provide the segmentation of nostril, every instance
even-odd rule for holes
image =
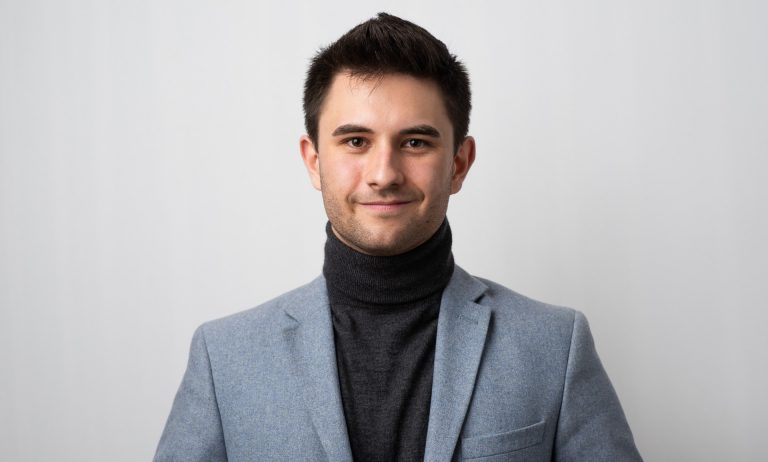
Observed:
[[[388,187],[402,183],[405,178],[396,160],[390,155],[380,155],[370,159],[371,160],[366,173],[366,179],[369,185],[381,187]]]

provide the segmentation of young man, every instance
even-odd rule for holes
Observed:
[[[301,460],[362,461],[541,460],[630,461],[641,460],[616,395],[598,359],[584,315],[531,300],[490,281],[474,278],[454,264],[446,212],[450,195],[459,191],[475,157],[475,142],[467,134],[470,106],[469,80],[463,65],[435,38],[419,26],[384,13],[354,28],[314,58],[306,79],[304,102],[307,135],[300,139],[301,154],[314,187],[321,191],[329,220],[322,277],[254,309],[202,325],[194,335],[188,366],[154,460],[201,461]]]

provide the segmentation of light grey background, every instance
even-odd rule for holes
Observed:
[[[11,461],[134,461],[151,459],[184,369],[191,334],[199,323],[254,306],[316,276],[321,270],[324,216],[319,194],[311,188],[298,155],[298,137],[303,131],[300,101],[303,76],[310,55],[355,24],[384,9],[426,26],[468,64],[473,82],[475,108],[470,131],[478,140],[478,159],[463,190],[449,208],[458,264],[532,297],[581,309],[590,319],[601,356],[621,398],[640,450],[648,461],[757,461],[765,457],[767,424],[766,315],[768,91],[768,3],[757,1],[632,1],[392,2],[122,1],[0,1],[0,458]]]

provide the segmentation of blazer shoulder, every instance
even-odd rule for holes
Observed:
[[[577,311],[573,308],[551,304],[535,299],[519,293],[501,284],[482,277],[472,276],[487,287],[483,299],[489,299],[496,303],[500,303],[509,308],[519,310],[546,313],[554,313],[563,314],[572,318]]]
[[[483,284],[488,287],[477,303],[487,306],[492,310],[495,320],[502,323],[513,322],[517,325],[524,324],[536,330],[544,328],[567,332],[569,334],[575,323],[579,318],[583,318],[583,314],[579,311],[572,308],[548,303],[534,299],[519,293],[503,285],[488,279],[472,276]]]
[[[293,307],[317,303],[318,298],[327,297],[324,278],[320,276],[311,282],[282,294],[255,307],[203,323],[198,329],[206,338],[236,338],[240,336],[255,336],[282,328],[286,321],[286,309]]]

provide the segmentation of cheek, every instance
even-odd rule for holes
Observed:
[[[428,195],[440,195],[445,194],[446,190],[449,190],[451,185],[451,178],[450,165],[443,163],[432,162],[417,166],[411,169],[411,173],[410,178],[412,183],[424,193]]]
[[[355,162],[349,162],[329,161],[327,159],[325,163],[321,162],[321,175],[323,187],[326,192],[338,196],[343,196],[349,194],[355,189],[360,177],[360,170]]]

